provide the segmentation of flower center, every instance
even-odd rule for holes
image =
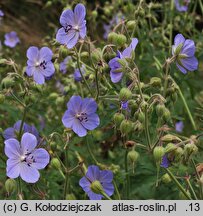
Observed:
[[[46,68],[47,63],[44,59],[42,62],[36,62],[35,66],[36,64],[36,67],[40,67],[40,68],[45,70]]]
[[[27,151],[27,153],[24,153],[26,154],[20,156],[20,160],[21,162],[25,162],[28,166],[31,166],[31,164],[36,163],[36,158],[35,160],[34,155],[31,155],[33,154]]]
[[[74,27],[72,25],[68,25],[64,27],[65,32],[67,33]]]
[[[74,116],[81,122],[87,122],[88,121],[87,116],[87,114],[85,113],[78,113]]]

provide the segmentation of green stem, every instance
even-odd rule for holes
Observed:
[[[190,182],[189,178],[186,179],[186,180],[190,189],[192,193],[195,198],[195,200],[199,200],[198,199],[194,190]]]
[[[93,95],[93,94],[87,82],[87,81],[83,75],[83,74],[80,67],[80,58],[76,49],[75,50],[75,51],[77,59],[77,66],[79,70],[81,76],[84,81],[85,84],[88,90],[91,95],[92,97]]]
[[[18,140],[20,140],[22,135],[23,130],[23,126],[25,121],[27,111],[27,107],[25,107],[22,120],[21,123],[19,133]]]
[[[99,164],[99,163],[92,152],[90,147],[88,138],[86,136],[86,142],[88,150],[89,153],[96,165]]]
[[[21,183],[21,179],[18,177],[17,181],[18,185],[17,189],[18,187],[18,196],[19,200],[23,200],[23,197]]]
[[[113,182],[116,193],[118,201],[119,200],[121,200],[120,194],[118,190],[117,184],[116,183],[114,179]]]
[[[201,10],[203,16],[203,5],[202,0],[199,0],[199,3]]]
[[[186,197],[190,200],[192,200],[192,198],[190,196],[178,181],[171,171],[167,168],[165,168],[166,171],[177,186],[185,196]]]
[[[197,128],[194,120],[189,108],[183,94],[182,93],[182,92],[179,86],[177,84],[178,88],[178,91],[184,105],[187,113],[188,115],[194,130],[197,130]]]
[[[104,192],[102,193],[101,194],[108,200],[113,200]]]
[[[125,157],[125,165],[126,179],[126,198],[129,199],[130,184],[130,182],[128,170],[128,163],[127,159],[128,151],[126,148]]]
[[[18,102],[20,103],[18,104],[21,104],[25,109],[26,105],[15,95],[12,91],[10,93],[13,98]]]
[[[171,0],[170,9],[171,14],[170,15],[170,36],[169,41],[170,39],[169,43],[169,47],[170,49],[172,46],[172,39],[173,25],[173,18],[174,20],[173,16],[174,4],[174,0]],[[171,51],[169,48],[169,50],[169,55]]]
[[[65,177],[64,192],[64,199],[66,199],[66,195],[69,191],[68,192],[69,187],[68,189],[69,178],[68,165],[68,149],[66,146],[65,151],[65,157],[66,171]]]
[[[150,151],[151,149],[151,143],[149,131],[148,118],[148,111],[146,107],[145,110],[145,123],[144,121],[145,125],[145,134],[147,139],[147,143]]]

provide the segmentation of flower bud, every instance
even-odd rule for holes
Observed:
[[[179,162],[181,160],[184,153],[184,150],[180,147],[179,147],[174,151],[175,161],[175,162]]]
[[[71,194],[67,194],[66,196],[66,200],[76,200],[76,198],[74,194],[72,192]]]
[[[174,104],[176,102],[178,98],[178,95],[175,91],[172,95],[171,93],[171,98]]]
[[[162,116],[164,121],[169,122],[171,120],[171,116],[170,112],[166,107],[165,110],[163,114],[163,116]]]
[[[5,188],[8,194],[10,194],[15,191],[17,187],[16,182],[14,179],[7,179],[5,183]]]
[[[166,184],[170,183],[172,181],[169,175],[170,174],[165,173],[167,174],[165,174],[161,177],[161,181]]]
[[[144,128],[144,126],[141,122],[137,121],[134,126],[134,130],[140,132],[142,132]]]
[[[138,120],[142,123],[144,123],[145,119],[145,115],[142,111],[140,112],[139,112],[138,116]]]
[[[92,18],[95,19],[97,18],[98,14],[99,13],[95,10],[93,11],[92,12]]]
[[[126,101],[132,98],[132,92],[127,88],[122,88],[119,94],[119,100],[122,101]]]
[[[148,103],[146,101],[142,101],[142,103],[140,105],[141,108],[144,112],[148,106]]]
[[[160,146],[157,147],[155,147],[153,153],[154,158],[157,164],[161,164],[162,160],[163,155],[164,157],[165,151],[164,147]]]
[[[9,88],[13,86],[14,84],[14,79],[10,77],[5,77],[1,82],[2,87],[5,88]]]
[[[157,116],[163,116],[164,112],[166,108],[164,104],[158,104],[156,107],[156,112]]]
[[[133,125],[131,121],[127,120],[123,120],[121,123],[120,128],[120,130],[123,135],[127,135],[129,133],[133,130]]]
[[[59,170],[57,169],[61,169],[61,164],[59,160],[57,159],[59,158],[52,158],[51,163],[51,165],[53,168]]]
[[[54,92],[49,95],[49,99],[54,100],[56,100],[57,99],[59,95],[56,93]]]
[[[83,58],[89,58],[89,53],[87,51],[83,51],[82,53],[81,51],[80,57]]]
[[[137,24],[136,22],[137,21],[132,20],[128,21],[126,25],[127,27],[127,29],[132,30],[134,29]]]
[[[110,32],[108,35],[108,42],[113,43],[113,45],[115,40],[116,42],[117,37],[117,33],[113,32]]]
[[[161,141],[166,142],[173,142],[176,141],[174,142],[181,141],[179,142],[183,141],[178,137],[174,135],[168,134],[164,136],[161,138]]]
[[[55,102],[57,106],[59,106],[63,105],[64,101],[64,97],[58,97]]]
[[[154,87],[160,87],[161,85],[161,79],[158,77],[152,77],[150,80],[150,85]]]
[[[124,46],[127,40],[126,36],[122,34],[118,34],[117,37],[116,41],[114,41],[114,43],[115,45],[120,47]]]
[[[177,146],[176,145],[172,143],[168,143],[165,148],[165,153],[169,153],[177,149]]]
[[[0,93],[0,104],[3,104],[5,100],[5,96],[4,95]]]
[[[101,60],[102,56],[101,58],[101,50],[99,49],[95,49],[93,50],[91,56],[92,54],[92,58],[93,62],[97,62]]]
[[[186,158],[190,156],[192,154],[194,154],[198,152],[198,147],[193,143],[189,143],[185,145],[184,148],[184,154],[186,157]]]
[[[52,141],[51,141],[49,145],[50,145],[50,146],[53,151],[57,149],[57,146],[56,142]]]
[[[127,158],[129,162],[134,164],[138,161],[139,157],[139,153],[137,151],[133,150],[131,151],[129,151],[127,155]]]
[[[90,186],[91,189],[94,193],[99,194],[103,194],[104,192],[103,188],[101,184],[98,180],[94,181],[93,181]]]
[[[121,123],[125,118],[125,116],[121,113],[115,113],[113,119],[116,126],[117,127],[119,127]]]

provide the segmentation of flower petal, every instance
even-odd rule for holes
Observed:
[[[187,70],[180,65],[179,66],[178,62],[176,62],[176,65],[181,72],[185,74],[187,73]]]
[[[16,159],[20,157],[21,152],[20,148],[20,144],[19,144],[18,140],[14,139],[15,138],[11,138],[9,139],[4,141],[5,145],[5,153],[8,158],[16,158]]]
[[[33,134],[29,133],[24,133],[21,139],[21,145],[23,153],[28,152],[32,152],[35,148],[37,145],[37,139]]]
[[[68,34],[67,33],[67,37],[69,35],[69,39],[70,38],[66,45],[68,46],[66,47],[70,49],[73,48],[75,46],[78,41],[79,37],[79,32],[75,32],[74,36],[72,38],[72,34]]]
[[[38,71],[35,71],[33,75],[33,77],[36,83],[39,84],[44,84],[45,80],[45,79],[42,73]]]
[[[81,112],[82,98],[79,96],[72,96],[67,104],[68,109],[72,110],[75,114],[76,113]]]
[[[86,130],[78,119],[75,119],[72,126],[73,131],[80,137],[82,137],[86,136],[87,132],[87,130]]]
[[[85,128],[89,130],[93,130],[100,124],[100,120],[98,115],[95,113],[93,113],[87,116],[87,121],[82,121],[81,123],[84,127]]]
[[[86,10],[84,5],[82,4],[77,4],[74,9],[74,13],[75,23],[80,24],[84,19],[86,14]]]
[[[17,178],[19,176],[20,172],[20,161],[18,160],[12,159],[8,159],[7,161],[7,165],[6,172],[8,177],[13,178]]]
[[[33,46],[29,47],[29,49],[27,51],[27,55],[26,53],[27,58],[35,62],[36,61],[38,60],[39,56],[39,49],[37,47]]]
[[[128,47],[122,52],[122,56],[125,57],[126,57],[130,58],[138,43],[138,39],[137,38],[133,38],[131,43],[129,47]]]
[[[86,175],[86,177],[92,182],[96,180],[99,180],[100,175],[100,171],[98,166],[92,165],[90,167],[89,165]]]
[[[115,83],[119,82],[122,78],[123,74],[121,71],[121,73],[115,72],[110,71],[110,74],[111,80],[114,84]]]
[[[183,59],[180,60],[184,68],[185,67],[188,71],[192,71],[197,70],[198,66],[198,59],[197,61],[196,57],[192,56],[194,57],[191,57]]]
[[[185,39],[182,34],[178,34],[175,36],[174,43],[175,47],[180,46],[178,45],[182,43],[183,45],[185,41]]]
[[[109,196],[113,195],[114,191],[114,185],[111,183],[103,183],[102,185],[105,192],[108,196]]]
[[[40,176],[39,171],[35,168],[31,166],[29,166],[25,163],[21,163],[20,166],[20,177],[26,182],[30,183],[34,183],[38,181]]]
[[[95,193],[90,190],[87,194],[90,200],[100,200],[104,197],[102,195],[98,194]]]
[[[49,77],[53,75],[55,71],[54,64],[52,62],[48,62],[46,66],[46,69],[42,70],[41,71],[41,72],[45,77]]]
[[[62,118],[62,121],[65,127],[68,128],[72,128],[73,122],[74,124],[75,117],[74,113],[70,110],[67,110],[64,114]]]
[[[32,167],[33,167],[37,169],[42,169],[46,167],[49,162],[50,158],[50,157],[48,153],[45,149],[40,148],[35,150],[32,152],[32,156],[33,155],[36,162],[32,163]]]
[[[60,17],[60,24],[65,27],[68,25],[73,25],[75,24],[74,15],[73,11],[69,9],[68,9],[64,11],[63,11]]]
[[[182,48],[181,54],[184,54],[188,56],[189,57],[190,57],[194,56],[195,50],[195,45],[193,40],[187,39],[184,44]]]
[[[80,25],[79,29],[79,33],[81,38],[84,39],[86,35],[86,29],[87,31],[86,26],[86,21],[83,21],[82,25]]]
[[[79,184],[83,189],[86,193],[90,191],[91,189],[90,188],[90,184],[91,184],[89,180],[84,176],[85,177],[83,177],[80,179]]]
[[[53,54],[52,50],[47,47],[42,47],[39,52],[39,56],[41,61],[44,61],[45,59],[46,62],[51,61]]]
[[[99,179],[101,183],[111,183],[113,179],[113,172],[109,170],[102,170],[101,172],[100,170],[100,175]]]
[[[96,101],[92,98],[85,98],[84,100],[83,98],[81,110],[83,112],[88,114],[86,115],[92,114],[90,113],[95,113],[97,109],[97,105]]]
[[[16,138],[16,136],[14,128],[10,128],[12,127],[8,128],[3,132],[3,136],[5,139],[6,140],[12,138]]]
[[[57,33],[56,35],[56,39],[59,43],[63,45],[66,44],[67,44],[67,43],[69,39],[67,36],[67,33],[66,33],[64,28],[60,28]]]
[[[29,76],[33,76],[34,72],[35,74],[36,68],[35,66],[27,66],[26,69],[26,74]]]

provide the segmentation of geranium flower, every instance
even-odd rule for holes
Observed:
[[[60,70],[64,75],[67,71],[67,67],[69,63],[72,59],[70,56],[68,56],[60,63],[59,68]]]
[[[162,161],[160,165],[160,166],[164,168],[168,168],[170,164],[170,162],[169,162],[167,154],[166,154],[162,157]]]
[[[83,99],[79,96],[72,96],[68,103],[67,104],[67,108],[68,108],[62,118],[62,121],[65,127],[70,128],[80,137],[82,137],[86,135],[87,134],[87,130],[93,130],[99,125],[100,121],[100,120],[97,114],[95,113],[97,109],[97,103],[91,98],[87,98]]]
[[[180,133],[183,131],[184,125],[182,121],[178,121],[180,122],[176,122],[175,126],[175,130]]]
[[[5,140],[12,138],[17,138],[20,130],[21,123],[22,121],[20,120],[16,122],[13,127],[10,127],[6,129],[3,133],[3,138],[4,136]],[[23,133],[28,132],[34,135],[37,139],[39,142],[40,136],[39,138],[39,134],[36,128],[34,127],[36,126],[31,125],[31,126],[26,123],[24,123],[22,127],[22,131]]]
[[[195,46],[194,41],[189,39],[185,39],[182,34],[177,34],[175,37],[174,41],[174,45],[172,47],[172,53],[174,57],[175,55],[176,64],[180,71],[185,74],[188,72],[186,71],[193,71],[197,69],[198,67],[198,62],[195,56],[194,57],[195,51]]]
[[[7,163],[7,169],[6,167],[7,176],[14,179],[20,176],[23,180],[29,183],[34,183],[38,181],[40,176],[38,169],[39,170],[45,168],[49,162],[50,158],[48,152],[44,149],[41,148],[35,149],[37,145],[37,140],[35,136],[29,133],[24,133],[22,137],[20,142],[16,139],[12,138],[5,141],[5,153],[8,158]]]
[[[188,10],[188,6],[190,2],[190,0],[174,0],[176,9],[180,12],[186,12]]]
[[[100,200],[104,197],[101,192],[105,192],[108,196],[111,196],[114,192],[114,187],[112,182],[113,180],[113,175],[112,171],[108,170],[99,170],[99,167],[94,165],[90,165],[92,166],[89,166],[86,174],[83,178],[80,179],[79,184],[87,194],[88,195],[90,200]]]
[[[60,44],[65,45],[70,49],[74,47],[80,38],[84,39],[86,35],[86,19],[85,21],[86,10],[83,4],[78,4],[75,6],[74,13],[72,10],[68,9],[62,12],[60,19],[60,23],[62,26],[63,27],[59,29],[56,36],[56,39]]]
[[[0,18],[4,16],[4,13],[1,9],[0,12]]]
[[[111,81],[114,83],[116,83],[120,81],[121,80],[123,75],[122,68],[118,60],[120,59],[127,58],[131,58],[132,56],[132,54],[135,49],[138,42],[138,40],[137,38],[133,38],[131,43],[130,46],[125,49],[122,53],[119,51],[117,52],[117,56],[109,61],[109,67],[111,68],[110,73]]]
[[[9,33],[6,33],[4,37],[5,37],[4,45],[5,44],[7,46],[11,48],[14,48],[19,42],[20,44],[20,41],[18,37],[16,32],[14,31],[13,31]]]
[[[77,67],[74,71],[74,75],[72,76],[74,76],[74,80],[77,82],[80,82],[82,79],[82,77],[78,68]],[[82,64],[81,68],[80,68],[83,75],[85,74],[85,66],[83,65]]]
[[[54,74],[55,70],[53,63],[51,61],[53,54],[51,50],[47,47],[43,47],[39,50],[37,47],[33,46],[27,50],[27,56],[28,60],[27,63],[26,74],[29,76],[33,76],[34,79],[36,83],[40,84],[44,84],[45,80],[45,78],[49,78],[50,77]]]

